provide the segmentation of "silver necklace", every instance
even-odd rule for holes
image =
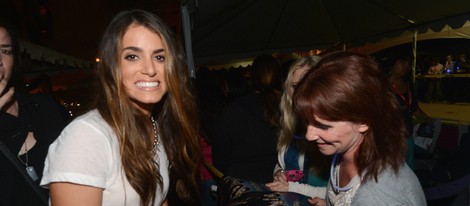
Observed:
[[[28,152],[29,151],[27,145],[27,141],[25,140],[24,144],[25,150],[25,154],[24,152],[25,157],[25,161],[22,160],[20,156],[22,155],[24,155],[19,153],[17,157],[18,157],[19,161],[24,165],[25,165],[25,167],[27,174],[31,177],[33,181],[35,181],[39,179],[34,167],[29,165],[28,166],[29,161]]]
[[[154,116],[150,116],[151,121],[153,126],[154,136],[154,141],[152,146],[152,150],[155,154],[158,149],[158,147],[160,143],[159,138],[160,140],[160,136],[158,132],[158,128],[157,123],[153,117]]]

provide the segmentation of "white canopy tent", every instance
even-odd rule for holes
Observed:
[[[43,46],[42,46],[25,41],[20,41],[20,51],[29,54],[32,60],[36,60],[43,61],[54,64],[65,65],[77,68],[90,68],[92,62],[87,61],[71,56],[61,53]]]
[[[446,38],[461,38],[470,39],[470,21],[467,20],[461,27],[457,28],[453,28],[449,25],[445,25],[442,29],[435,31],[429,27],[425,32],[421,33],[417,32],[416,40],[418,41],[435,39]],[[388,48],[399,45],[413,42],[413,37],[415,33],[414,31],[406,31],[400,35],[396,37],[389,38],[385,38],[378,42],[372,43],[368,43],[364,45],[359,47],[353,48],[353,50],[358,51],[369,54],[379,51],[383,49]]]
[[[290,53],[299,51],[304,52],[315,49],[325,50],[342,44],[347,49],[364,46],[365,42],[378,42],[383,45],[387,37],[394,39],[398,36],[412,39],[414,31],[418,30],[416,34],[426,33],[419,31],[450,24],[453,29],[461,27],[466,20],[470,20],[470,0],[449,0],[444,2],[439,0],[357,0],[353,1],[341,0],[275,0],[182,0],[182,7],[183,12],[184,36],[191,41],[186,43],[186,48],[190,51],[196,65],[218,65],[248,59],[263,53]],[[389,42],[390,45],[399,44],[398,39],[395,43]],[[372,44],[362,49],[371,49]],[[423,36],[417,35],[418,40]]]

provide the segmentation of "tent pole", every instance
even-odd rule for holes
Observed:
[[[196,78],[196,75],[194,62],[192,48],[191,33],[190,22],[190,18],[188,9],[188,5],[184,4],[186,5],[182,5],[181,9],[182,21],[183,30],[185,47],[187,62],[188,67],[190,76],[192,78]]]
[[[412,71],[412,79],[413,83],[415,83],[416,71],[416,66],[417,50],[417,39],[418,31],[419,30],[415,29],[413,35],[413,54]]]

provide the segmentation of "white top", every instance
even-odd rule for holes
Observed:
[[[79,117],[78,117],[67,126],[53,144],[50,145],[49,152],[45,161],[45,165],[43,177],[40,184],[47,188],[50,183],[55,182],[67,182],[95,187],[104,188],[102,206],[140,205],[140,197],[129,183],[122,167],[118,143],[116,135],[110,126],[106,123],[97,110],[93,110]],[[159,162],[160,174],[163,180],[163,191],[157,186],[155,205],[161,205],[167,194],[169,185],[169,176],[168,171],[169,165],[169,161],[164,148],[162,144],[159,144],[157,155]]]
[[[354,176],[350,181],[344,188],[349,188],[344,190],[338,191],[333,188],[332,184],[337,184],[339,181],[339,176],[340,166],[338,163],[334,168],[333,174],[334,175],[330,176],[330,180],[328,186],[328,192],[327,197],[332,205],[339,206],[350,206],[355,194],[359,187],[361,183],[361,179],[360,179],[359,175]]]

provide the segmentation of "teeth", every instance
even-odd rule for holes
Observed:
[[[138,87],[144,88],[145,87],[157,87],[159,84],[159,82],[138,82],[134,84]]]

